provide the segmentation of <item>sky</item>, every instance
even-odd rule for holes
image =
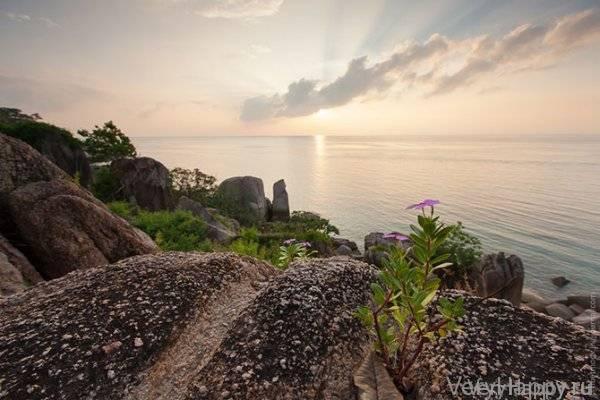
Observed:
[[[40,113],[45,120],[76,131],[112,120],[131,136],[292,135],[486,135],[575,134],[600,135],[600,0],[420,0],[117,0],[0,0],[0,106],[18,107],[27,113]]]

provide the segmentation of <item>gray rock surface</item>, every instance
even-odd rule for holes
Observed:
[[[283,179],[282,179],[274,183],[273,188],[272,216],[272,221],[288,221],[290,217],[290,211],[288,195],[285,182]]]
[[[356,243],[357,242],[352,241],[348,239],[336,237],[333,237],[332,240],[333,245],[335,248],[339,248],[341,246],[345,246],[351,249],[352,254],[356,255],[360,255],[360,251]]]
[[[237,215],[232,215],[241,221],[248,219],[255,221],[266,221],[268,214],[268,207],[264,191],[263,181],[259,178],[248,176],[242,177],[233,177],[225,180],[218,186],[217,195],[221,197],[223,202],[232,208]]]
[[[202,219],[207,225],[207,235],[209,239],[214,240],[220,243],[230,243],[239,233],[221,222],[206,208],[199,203],[190,199],[183,195],[178,201],[177,205],[177,209],[190,211],[194,215]]]
[[[523,264],[520,258],[514,255],[507,256],[502,252],[494,254],[488,254],[483,256],[476,267],[474,274],[474,279],[476,283],[477,294],[482,297],[487,297],[491,295],[496,298],[509,300],[516,307],[520,306],[524,279],[524,271]]]
[[[344,256],[348,256],[352,255],[353,251],[352,250],[349,246],[345,245],[340,245],[335,251],[336,255]]]
[[[36,283],[43,281],[43,279],[37,271],[20,251],[12,246],[12,244],[0,234],[0,296],[7,296],[18,292]]]
[[[569,283],[570,283],[570,280],[569,280],[563,276],[552,277],[551,281],[556,287],[561,288],[565,286]]]
[[[565,320],[570,321],[576,314],[567,306],[563,304],[559,303],[554,303],[545,307],[545,313],[553,317],[559,317]]]
[[[489,393],[468,394],[458,387],[455,395],[448,382],[456,384],[469,382],[495,384],[499,378],[502,384],[508,384],[510,378],[514,383],[517,379],[524,383],[535,382],[580,382],[589,384],[592,370],[594,352],[590,351],[600,338],[600,332],[586,331],[577,325],[530,311],[513,307],[508,301],[493,299],[483,300],[473,297],[465,297],[465,313],[461,323],[464,333],[455,333],[427,345],[412,371],[418,386],[419,399],[436,400],[458,399],[523,398],[497,394],[489,397]],[[576,399],[572,390],[566,398]],[[589,400],[595,397],[584,396]]]
[[[68,180],[55,180],[48,182],[38,182],[29,184],[13,191],[9,197],[9,209],[20,236],[27,244],[35,258],[36,269],[47,279],[58,278],[73,270],[89,268],[116,261],[130,256],[153,252],[159,249],[124,220],[110,212],[103,203],[93,197],[90,193]]]
[[[0,300],[0,397],[10,399],[118,399],[127,398],[150,399],[179,399],[187,385],[179,385],[180,381],[188,382],[217,345],[216,338],[224,333],[231,318],[231,310],[244,304],[239,302],[240,294],[251,298],[266,280],[278,273],[275,269],[259,261],[224,253],[161,253],[130,258],[114,265],[74,272],[62,278],[40,284],[30,290]]]
[[[0,296],[9,296],[25,289],[26,285],[22,275],[18,269],[9,261],[7,256],[4,253],[0,252]]]
[[[347,399],[354,397],[353,372],[370,349],[366,332],[353,314],[356,307],[369,301],[369,284],[375,272],[364,264],[344,257],[296,262],[284,273],[258,260],[227,253],[173,253],[131,257],[113,265],[74,272],[62,278],[40,284],[30,290],[0,300],[0,375],[3,379],[1,394],[11,399],[181,399],[185,398],[236,399]]]
[[[111,171],[120,182],[120,189],[117,195],[125,200],[134,202],[141,207],[152,211],[163,210],[171,210],[174,206],[174,201],[171,193],[169,171],[163,164],[156,160],[146,157],[130,159],[129,158],[116,160],[111,163]]]
[[[600,311],[600,296],[597,294],[589,294],[585,295],[575,295],[567,296],[567,305],[576,304],[586,309],[593,309],[596,311]]]

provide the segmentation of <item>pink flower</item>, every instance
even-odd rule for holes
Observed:
[[[419,203],[408,206],[407,209],[418,209],[422,210],[426,207],[432,207],[432,209],[435,205],[440,204],[440,200],[429,199],[425,199]]]
[[[398,232],[389,232],[391,233],[384,234],[383,237],[385,239],[391,239],[399,241],[406,241],[410,240],[408,237]]]

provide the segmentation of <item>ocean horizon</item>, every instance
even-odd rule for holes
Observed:
[[[442,136],[316,136],[134,137],[133,141],[140,155],[156,158],[169,167],[197,168],[221,181],[232,176],[252,175],[263,179],[266,196],[272,198],[272,184],[279,179],[286,179],[291,209],[317,212],[339,228],[340,236],[356,241],[360,247],[368,232],[408,231],[416,213],[405,207],[426,197],[438,199],[443,203],[436,209],[447,223],[463,222],[467,230],[480,238],[486,252],[503,252],[520,256],[525,264],[525,286],[551,298],[592,291],[600,286],[600,256],[596,250],[600,236],[600,210],[593,209],[600,195],[600,160],[600,139],[589,135],[491,136],[449,135]],[[555,276],[564,276],[572,282],[559,290],[549,281]]]

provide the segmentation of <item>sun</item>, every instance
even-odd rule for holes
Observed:
[[[331,111],[326,109],[319,109],[319,111],[315,113],[315,117],[319,119],[323,119],[328,117],[331,116]]]

